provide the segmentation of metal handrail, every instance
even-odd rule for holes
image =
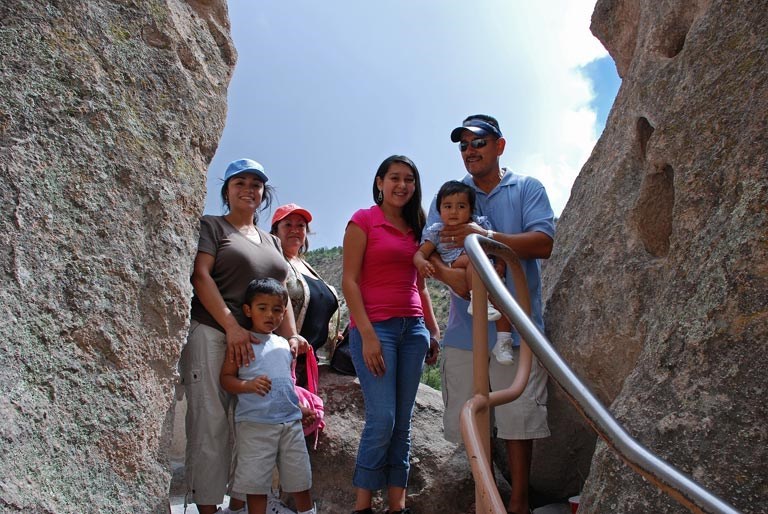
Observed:
[[[521,363],[525,351],[532,352],[582,416],[599,436],[633,469],[692,512],[712,514],[739,514],[738,510],[700,485],[670,464],[654,454],[631,436],[576,375],[509,292],[491,264],[488,255],[501,257],[514,268],[520,264],[516,257],[510,264],[509,255],[515,255],[507,246],[490,239],[474,234],[465,239],[465,250],[480,280],[473,282],[473,309],[475,313],[472,330],[481,329],[482,340],[487,341],[487,323],[481,315],[486,307],[484,291],[486,287],[495,305],[514,325],[521,335]],[[473,414],[487,417],[487,410],[495,405],[493,393],[486,399],[476,393],[462,412],[462,431],[476,483],[490,475],[493,491],[476,492],[477,506],[485,505],[489,513],[504,513],[504,507],[499,497],[498,502],[492,497],[498,495],[490,468],[490,445],[488,425],[481,426],[473,421]],[[480,454],[477,442],[465,436],[469,430],[489,441],[479,448],[487,450],[484,456]],[[475,361],[488,362],[486,342],[483,356],[475,354]],[[515,283],[516,291],[523,292],[527,300],[527,287],[521,288]],[[477,474],[475,467],[487,467]],[[477,453],[471,455],[471,445]],[[517,375],[512,387],[519,381]]]
[[[475,270],[473,274],[473,286],[472,305],[474,314],[473,319],[473,397],[465,403],[461,415],[461,428],[466,450],[475,481],[476,512],[492,513],[507,513],[496,486],[490,463],[490,408],[513,401],[521,395],[527,384],[532,363],[532,355],[530,349],[522,340],[518,358],[517,372],[511,385],[506,389],[489,393],[487,302],[487,289]],[[495,256],[503,258],[512,276],[516,291],[523,292],[519,296],[525,315],[530,315],[530,302],[526,279],[518,258],[508,247],[503,246],[494,250]]]

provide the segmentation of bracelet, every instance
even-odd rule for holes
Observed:
[[[493,240],[494,238],[495,232],[492,230],[487,230],[486,233],[486,237]]]
[[[287,340],[295,339],[299,340],[300,336],[297,334],[295,334],[288,337]]]

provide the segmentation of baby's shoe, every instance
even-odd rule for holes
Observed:
[[[506,365],[511,365],[514,363],[513,342],[511,338],[506,338],[496,342],[492,352],[499,364]]]
[[[487,308],[487,317],[488,321],[496,321],[500,319],[502,315],[501,314],[493,305],[489,300]]]
[[[489,301],[487,305],[487,317],[488,321],[495,321],[501,318],[501,313],[494,307],[490,301]],[[471,316],[473,316],[473,310],[472,293],[470,290],[470,300],[469,305],[467,309],[467,313]]]

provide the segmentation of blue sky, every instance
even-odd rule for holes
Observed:
[[[563,210],[574,180],[598,138],[619,85],[613,61],[588,28],[595,0],[550,0],[542,2],[515,0],[484,0],[461,2],[454,0],[392,0],[384,2],[287,0],[228,0],[229,11],[238,59],[229,91],[227,121],[217,153],[209,166],[205,214],[221,214],[221,178],[228,162],[245,156],[263,163],[277,194],[278,205],[294,201],[310,210],[316,218],[311,224],[310,248],[341,246],[345,224],[355,210],[372,205],[371,187],[375,170],[383,159],[394,153],[412,157],[421,174],[425,208],[443,181],[462,177],[465,173],[457,148],[448,135],[468,114],[485,113],[497,117],[508,143],[501,163],[519,173],[536,176],[544,183],[557,216]],[[273,212],[263,212],[259,225],[267,229]]]

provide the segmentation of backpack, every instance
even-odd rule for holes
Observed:
[[[308,437],[315,434],[313,449],[317,448],[318,439],[320,433],[325,426],[324,415],[324,404],[322,399],[317,395],[319,382],[319,373],[317,361],[312,347],[310,346],[306,354],[306,363],[307,389],[295,384],[295,391],[298,397],[300,404],[315,411],[316,416],[315,420],[311,425],[303,426],[304,437]]]
[[[299,386],[295,386],[295,391],[301,404],[315,411],[316,416],[314,422],[309,425],[303,426],[303,430],[305,437],[314,436],[313,449],[317,449],[319,435],[325,426],[324,415],[324,407],[323,400],[317,395]]]
[[[351,357],[349,345],[349,325],[347,325],[343,333],[343,339],[336,347],[331,358],[330,365],[336,372],[346,375],[356,376],[356,371]]]

